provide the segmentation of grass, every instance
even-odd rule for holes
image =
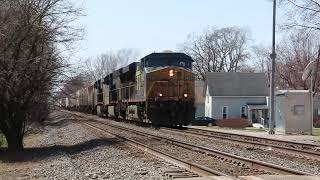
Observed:
[[[320,128],[313,128],[313,135],[316,136],[320,136]]]

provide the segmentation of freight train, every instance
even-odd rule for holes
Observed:
[[[163,52],[161,53],[153,53],[144,57],[138,62],[134,62],[125,67],[118,69],[105,77],[97,81],[91,86],[79,90],[74,94],[68,97],[61,102],[66,108],[84,112],[96,114],[105,117],[111,117],[151,123],[158,126],[179,126],[189,124],[195,115],[195,109],[194,104],[195,96],[194,91],[195,81],[195,77],[192,71],[192,58],[184,53]]]

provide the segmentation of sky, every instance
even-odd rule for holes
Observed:
[[[223,27],[236,26],[248,29],[251,33],[252,44],[263,44],[268,45],[271,43],[272,29],[272,1],[268,0],[84,0],[83,5],[86,16],[81,17],[77,23],[85,28],[85,32],[84,40],[80,42],[74,55],[73,59],[92,57],[107,51],[116,51],[123,48],[137,49],[140,58],[152,52],[160,52],[164,50],[176,50],[187,38],[192,33],[199,34],[209,27]]]

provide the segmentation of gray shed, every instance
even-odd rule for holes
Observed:
[[[311,105],[311,96],[309,90],[280,90],[276,92],[276,111],[275,115],[276,129],[278,131],[287,134],[302,133],[306,133],[311,134],[312,130]]]

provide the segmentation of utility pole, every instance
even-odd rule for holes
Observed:
[[[275,134],[274,126],[275,122],[275,69],[276,51],[275,43],[276,23],[276,0],[273,0],[273,25],[272,34],[273,32],[272,39],[272,54],[270,55],[272,62],[271,73],[270,92],[270,108],[269,125],[269,134]]]

